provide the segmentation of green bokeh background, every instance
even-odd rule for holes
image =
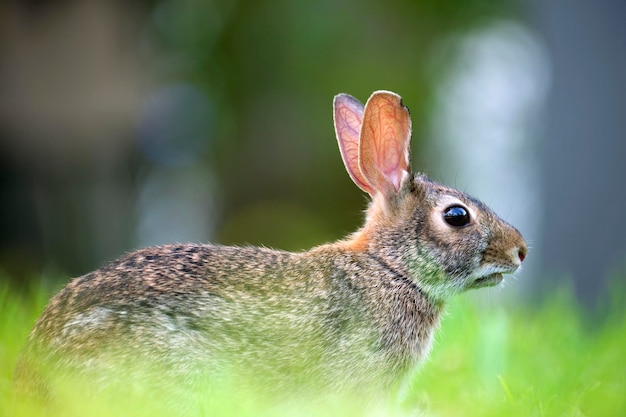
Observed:
[[[343,91],[365,101],[374,90],[386,89],[401,93],[412,114],[414,168],[426,169],[424,149],[434,91],[448,70],[445,57],[447,43],[496,19],[514,17],[516,9],[511,1],[462,0],[451,2],[427,1],[290,1],[168,0],[158,1],[70,3],[10,2],[4,7],[5,44],[24,43],[23,47],[7,48],[4,55],[15,73],[23,72],[24,88],[14,88],[8,107],[24,108],[26,122],[16,122],[20,110],[8,110],[0,129],[6,138],[4,163],[5,235],[0,256],[0,266],[22,282],[44,271],[67,276],[80,275],[139,246],[171,241],[208,240],[228,244],[256,244],[296,251],[343,236],[359,227],[367,200],[346,175],[338,153],[332,122],[332,98]],[[155,239],[138,239],[137,229],[152,202],[142,203],[142,194],[152,174],[169,179],[183,174],[191,178],[172,182],[172,211],[167,223],[183,223],[196,233],[159,234],[164,221],[145,221]],[[188,203],[176,207],[176,188],[192,187],[208,206],[201,224],[194,224]],[[143,138],[141,129],[172,129],[165,145]],[[172,107],[152,115],[151,102]],[[172,162],[166,154],[187,156],[186,162]],[[182,92],[182,101],[167,102],[167,96]],[[25,90],[39,82],[48,89],[33,88],[32,99]],[[162,117],[172,117],[171,125],[160,126],[157,122]]]

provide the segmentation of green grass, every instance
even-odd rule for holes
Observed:
[[[495,416],[611,416],[626,415],[626,318],[623,305],[614,304],[609,317],[599,322],[590,322],[583,317],[570,296],[565,292],[551,296],[542,306],[531,308],[497,306],[478,308],[461,299],[451,305],[430,360],[415,377],[412,391],[405,403],[423,409],[427,415],[442,416],[468,415]]]
[[[626,317],[623,292],[620,288],[608,305],[609,315],[599,322],[583,316],[567,291],[549,295],[543,304],[532,307],[508,306],[495,303],[479,306],[472,295],[462,295],[451,302],[429,359],[414,373],[411,384],[401,391],[399,404],[371,411],[371,415],[438,416],[626,416]],[[10,390],[12,374],[19,351],[34,321],[46,302],[48,294],[44,291],[35,291],[29,296],[21,296],[0,285],[0,414],[9,416],[11,403]],[[205,410],[198,410],[197,415],[280,415],[286,412],[262,411],[253,404],[226,402]],[[65,415],[121,415],[114,400],[100,404],[85,404],[70,396],[70,404]],[[349,415],[354,408],[350,402],[332,404],[333,415]],[[313,410],[305,411],[299,409],[298,415],[330,415],[327,409]],[[18,415],[44,415],[35,406]],[[133,413],[141,408],[147,413],[149,407],[133,408]],[[153,417],[155,409],[148,412]]]

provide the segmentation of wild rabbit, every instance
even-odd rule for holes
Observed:
[[[265,392],[376,392],[389,388],[427,354],[446,299],[467,289],[497,285],[505,274],[518,270],[528,251],[520,233],[478,200],[410,171],[411,119],[398,94],[377,90],[364,105],[349,95],[341,94],[334,98],[334,125],[343,162],[354,183],[372,197],[363,227],[343,240],[296,253],[253,247],[229,247],[207,244],[181,244],[147,248],[129,254],[89,274],[74,279],[50,301],[31,334],[17,370],[18,384],[36,389],[46,385],[46,376],[70,373],[104,386],[117,378],[127,384],[145,382],[166,390],[205,387],[209,392],[223,383],[238,389]]]

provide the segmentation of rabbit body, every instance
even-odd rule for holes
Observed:
[[[296,388],[336,390],[358,385],[362,391],[388,385],[427,351],[440,309],[428,301],[413,283],[382,260],[364,253],[324,246],[299,254],[249,247],[240,248],[208,245],[173,245],[138,250],[101,269],[74,280],[53,299],[35,327],[36,343],[52,357],[70,358],[68,362],[58,362],[61,367],[72,368],[75,372],[100,374],[109,363],[149,362],[158,371],[169,369],[180,377],[194,375],[196,379],[219,380],[222,374],[242,385],[261,379],[276,391],[287,391]]]
[[[335,98],[335,127],[344,164],[355,184],[372,196],[364,227],[344,240],[296,254],[263,248],[183,244],[141,249],[71,282],[53,298],[33,329],[18,371],[18,380],[35,379],[40,363],[50,363],[54,374],[68,369],[104,381],[110,374],[126,381],[140,377],[154,384],[209,387],[224,381],[245,389],[267,391],[378,392],[393,385],[428,352],[446,299],[464,290],[499,284],[503,274],[517,270],[527,253],[522,235],[476,199],[409,171],[410,118],[398,95],[377,91],[364,106],[347,94]]]

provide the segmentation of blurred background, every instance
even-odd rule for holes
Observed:
[[[596,1],[440,0],[258,0],[1,0],[0,13],[0,277],[17,285],[42,283],[53,286],[90,271],[130,250],[149,245],[186,241],[261,245],[297,251],[343,236],[359,227],[367,200],[345,173],[337,148],[332,123],[332,97],[343,91],[365,101],[374,90],[388,89],[401,94],[413,117],[413,166],[436,180],[472,193],[521,230],[532,247],[523,271],[503,288],[486,292],[491,301],[547,299],[557,286],[570,285],[589,312],[599,310],[612,287],[608,283],[626,275],[626,162],[626,3],[622,0]]]

